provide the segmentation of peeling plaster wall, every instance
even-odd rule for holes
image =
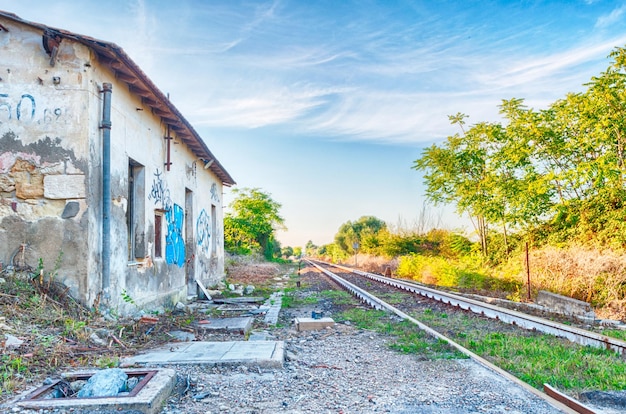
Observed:
[[[174,304],[195,289],[195,277],[211,286],[224,277],[222,182],[171,132],[169,172],[166,165],[168,127],[105,66],[100,63],[86,46],[63,39],[54,67],[41,44],[41,31],[0,18],[0,22],[9,32],[0,31],[0,114],[0,261],[7,263],[12,251],[22,243],[27,243],[36,257],[42,257],[47,268],[53,266],[59,252],[63,253],[58,279],[67,285],[74,296],[88,306],[105,305],[123,314]],[[110,299],[106,304],[101,296],[102,162],[102,133],[99,127],[102,115],[102,98],[99,92],[103,82],[112,83],[111,174],[111,224]],[[156,256],[155,216],[161,216],[161,257]],[[134,200],[131,196],[129,173],[133,170]],[[123,294],[129,295],[137,306],[123,301]],[[128,230],[129,214],[133,234]]]
[[[57,271],[56,280],[65,283],[74,297],[86,301],[91,282],[88,278],[89,260],[88,217],[85,213],[90,202],[87,193],[89,154],[85,133],[88,123],[87,109],[91,86],[88,80],[90,68],[84,65],[90,61],[90,51],[80,45],[64,44],[59,48],[58,59],[64,63],[50,66],[50,58],[43,49],[40,31],[8,21],[0,21],[7,30],[0,31],[0,123],[0,261],[7,265],[12,254],[21,244],[27,244],[26,258],[29,265],[36,267],[41,258],[46,272],[54,272],[56,260],[60,258],[61,267]]]

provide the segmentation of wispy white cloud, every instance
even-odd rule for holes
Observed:
[[[181,5],[156,7],[145,0],[117,4],[126,12],[117,17],[124,23],[111,27],[109,32],[97,26],[83,33],[119,43],[165,91],[171,92],[191,122],[202,126],[244,129],[275,126],[296,131],[355,140],[405,142],[423,142],[447,135],[452,129],[446,115],[463,111],[477,121],[497,119],[499,101],[513,97],[525,98],[534,105],[545,105],[588,80],[589,67],[598,67],[613,47],[626,43],[625,29],[613,30],[610,38],[601,37],[606,28],[621,24],[626,7],[613,8],[589,23],[575,38],[569,37],[556,50],[543,46],[543,36],[553,36],[551,20],[531,18],[521,13],[509,24],[502,24],[496,14],[489,20],[480,20],[470,7],[452,11],[415,3],[415,18],[405,18],[381,2],[375,12],[358,8],[344,14],[326,11],[311,5],[274,0],[257,3],[240,3],[234,6],[227,2],[201,4],[183,1]]]
[[[619,7],[614,9],[608,14],[600,16],[596,21],[595,28],[600,29],[604,29],[609,27],[623,19],[624,12],[626,11],[626,6],[623,5]]]
[[[493,83],[503,87],[509,88],[518,85],[529,84],[537,81],[541,79],[547,80],[557,78],[567,71],[575,70],[581,65],[600,60],[604,60],[613,48],[626,42],[626,35],[604,41],[601,43],[581,45],[573,49],[536,58],[530,56],[523,60],[517,58],[513,63],[511,69],[499,72],[492,73],[492,75],[481,78],[486,84]]]
[[[272,125],[279,125],[295,121],[316,108],[327,104],[328,97],[337,91],[312,89],[306,87],[271,87],[255,95],[249,94],[237,96],[231,95],[212,99],[204,105],[195,110],[188,111],[195,124],[207,126],[245,128],[257,128]]]

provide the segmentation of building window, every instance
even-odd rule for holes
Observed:
[[[128,261],[134,261],[139,258],[145,258],[146,253],[144,233],[145,223],[145,170],[144,166],[129,158],[128,171],[128,202],[126,215],[128,239]]]
[[[213,237],[211,237],[211,254],[214,258],[217,251],[217,230],[216,232],[217,227],[216,212],[217,210],[215,205],[211,205],[211,228],[213,235]]]
[[[155,229],[154,236],[154,258],[163,258],[163,252],[162,248],[163,244],[163,233],[162,229],[163,223],[163,213],[164,212],[160,211],[155,212],[154,229]]]

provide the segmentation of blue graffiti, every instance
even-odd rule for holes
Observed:
[[[170,197],[170,191],[167,185],[167,182],[163,179],[161,171],[157,168],[155,172],[151,191],[148,195],[148,199],[153,200],[155,204],[161,203],[164,210],[171,210],[172,201]]]
[[[27,94],[23,94],[20,101],[18,103],[16,111],[17,119],[20,120],[21,118],[22,112],[21,114],[22,103],[25,98],[29,99],[31,103],[31,120],[35,117],[36,105],[35,100],[31,95]]]
[[[167,229],[165,255],[167,264],[175,264],[182,268],[185,262],[185,245],[183,235],[184,211],[179,205],[173,204],[171,209],[170,209],[165,212],[165,216],[167,223]]]
[[[209,251],[211,234],[211,222],[209,216],[203,208],[197,220],[196,228],[197,242],[198,246],[207,253]]]

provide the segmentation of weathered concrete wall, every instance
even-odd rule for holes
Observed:
[[[139,308],[172,305],[196,287],[193,282],[196,277],[211,285],[223,277],[224,253],[223,246],[222,183],[167,127],[124,83],[85,46],[65,39],[61,43],[54,67],[41,44],[41,32],[27,26],[0,20],[9,31],[0,31],[0,53],[3,57],[0,67],[0,216],[0,260],[6,262],[12,251],[22,243],[28,243],[36,255],[52,266],[59,254],[63,253],[59,277],[77,298],[88,305],[105,303],[122,314],[137,311],[136,306],[123,300],[123,294],[130,296]],[[102,133],[99,127],[102,115],[102,97],[99,92],[104,82],[112,83],[111,174],[111,221],[110,300],[102,297],[101,255],[102,231]],[[156,241],[155,216],[161,216],[161,257],[156,257]],[[168,134],[173,138],[170,142],[170,170],[166,168]],[[131,191],[129,170],[135,175],[133,197]]]
[[[590,304],[586,302],[545,291],[542,290],[538,292],[536,303],[549,309],[553,312],[569,316],[575,316],[587,318],[593,320],[595,317],[595,313]]]
[[[88,104],[89,84],[87,80],[89,68],[84,65],[91,57],[86,48],[68,43],[59,48],[58,59],[64,63],[50,66],[50,58],[43,48],[41,31],[2,20],[4,30],[0,31],[0,54],[2,58],[0,65],[0,261],[8,263],[12,252],[23,243],[28,245],[29,264],[36,267],[38,260],[42,258],[45,272],[53,272],[58,257],[61,263],[56,278],[70,287],[74,296],[85,300],[88,289],[88,219],[85,214],[89,201],[86,188],[89,171],[88,143],[84,134],[89,120],[84,109]]]

